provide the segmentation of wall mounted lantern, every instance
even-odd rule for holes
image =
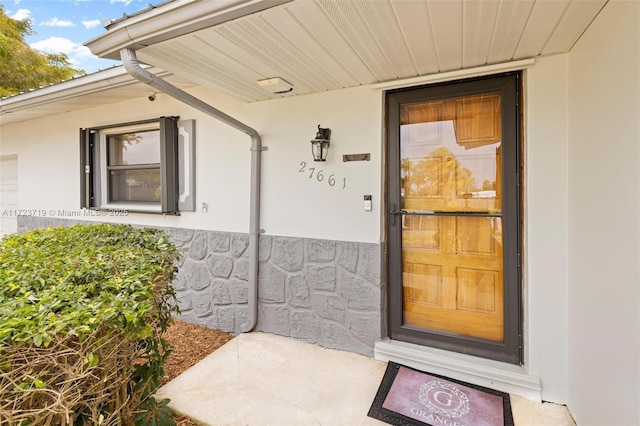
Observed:
[[[326,161],[328,150],[330,143],[331,129],[327,128],[321,128],[318,124],[318,130],[315,139],[311,140],[312,148],[312,153],[315,161]]]

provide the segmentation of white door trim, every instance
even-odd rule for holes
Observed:
[[[16,153],[12,155],[0,155],[0,239],[4,234],[12,233],[17,231],[17,222],[16,211],[18,206],[17,202],[18,194],[18,157]],[[7,171],[7,165],[15,162],[15,175],[9,175]],[[9,183],[7,182],[15,179],[15,183]],[[16,188],[9,188],[14,185]],[[15,201],[11,199],[15,197]]]
[[[521,396],[538,402],[542,401],[540,377],[531,374],[523,367],[511,364],[448,351],[390,339],[386,339],[375,344],[374,354],[375,359],[386,362],[391,361],[424,371],[445,376],[477,385]]]

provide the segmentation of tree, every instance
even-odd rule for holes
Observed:
[[[15,20],[6,15],[1,4],[0,7],[0,98],[37,88],[41,86],[59,82],[76,76],[85,74],[83,70],[77,70],[71,67],[68,57],[64,54],[41,53],[32,48],[25,42],[24,38],[33,33],[31,23],[28,19],[22,20]]]
[[[452,200],[458,199],[460,194],[473,192],[478,190],[473,173],[467,168],[463,167],[454,154],[445,147],[439,147],[423,158],[415,159],[404,158],[401,163],[402,179],[401,183],[405,189],[405,194],[414,194],[418,196],[430,196]]]

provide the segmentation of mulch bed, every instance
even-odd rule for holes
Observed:
[[[223,332],[219,330],[211,329],[188,323],[179,320],[175,320],[173,325],[164,333],[163,337],[173,346],[173,350],[165,363],[164,368],[165,374],[162,380],[162,385],[167,383],[226,343],[234,337],[233,335]],[[174,418],[178,426],[196,426],[198,425],[188,418],[183,416],[175,416]]]

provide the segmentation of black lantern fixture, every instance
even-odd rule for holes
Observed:
[[[318,130],[315,139],[311,140],[312,148],[312,153],[315,161],[326,161],[328,150],[330,143],[331,129],[327,128],[321,128],[318,124]]]

